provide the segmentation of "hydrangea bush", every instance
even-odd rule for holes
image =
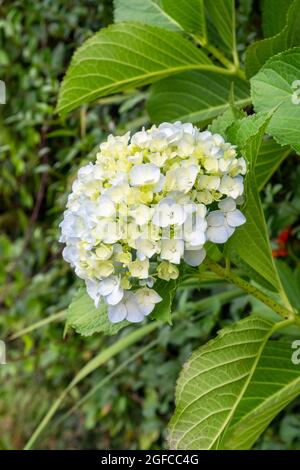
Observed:
[[[231,0],[163,0],[154,2],[115,0],[115,24],[96,33],[75,53],[60,90],[57,109],[61,115],[111,94],[132,91],[127,102],[138,104],[146,97],[147,129],[117,137],[111,136],[102,144],[95,163],[90,163],[78,172],[61,226],[61,240],[65,245],[63,256],[85,284],[85,292],[78,294],[68,309],[68,324],[84,335],[93,333],[114,334],[131,323],[142,322],[149,313],[152,319],[141,326],[133,325],[109,348],[85,366],[53,406],[28,443],[29,448],[55,412],[67,393],[104,361],[161,326],[163,322],[181,321],[177,316],[172,318],[172,303],[179,283],[189,282],[201,291],[207,280],[221,281],[233,284],[257,301],[255,313],[227,326],[214,339],[199,347],[183,368],[176,387],[176,408],[169,426],[168,443],[171,449],[250,449],[274,417],[300,393],[299,365],[290,351],[297,346],[287,334],[299,335],[299,305],[290,286],[296,280],[279,271],[273,258],[266,221],[259,193],[281,163],[293,152],[300,153],[300,107],[298,100],[300,69],[300,0],[286,2],[267,0],[263,2],[263,31],[265,38],[247,47],[245,66],[237,48],[235,2]],[[249,8],[250,2],[238,2],[241,20],[241,9]],[[151,88],[144,93],[136,89],[150,84]]]
[[[156,304],[162,300],[155,290],[155,280],[159,278],[167,281],[178,278],[181,263],[195,267],[201,264],[207,254],[204,247],[206,240],[222,245],[246,219],[236,207],[242,200],[244,189],[243,177],[246,172],[246,160],[242,157],[238,157],[235,147],[225,141],[222,136],[207,131],[201,132],[191,124],[174,123],[165,123],[134,133],[131,137],[129,132],[120,137],[109,136],[107,141],[101,144],[96,162],[81,168],[73,185],[61,226],[61,242],[67,243],[63,253],[65,260],[70,263],[78,277],[84,279],[88,293],[97,308],[101,298],[108,306],[108,315],[111,322],[120,322],[126,319],[131,322],[139,322],[152,312]]]

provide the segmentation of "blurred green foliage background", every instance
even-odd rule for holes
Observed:
[[[94,355],[117,339],[99,336],[83,338],[69,331],[64,339],[64,313],[59,314],[58,320],[13,339],[19,331],[58,312],[64,312],[77,288],[77,283],[67,264],[62,261],[58,225],[61,219],[70,185],[79,166],[95,156],[93,150],[110,132],[121,133],[130,128],[135,129],[148,122],[143,106],[144,92],[135,92],[104,99],[94,106],[80,109],[63,120],[54,113],[59,84],[74,50],[91,34],[112,22],[112,2],[108,0],[54,0],[0,2],[0,77],[7,85],[7,103],[0,106],[0,336],[7,344],[7,365],[0,367],[0,449],[21,449],[53,401],[85,363]],[[207,341],[219,328],[257,308],[257,304],[238,290],[219,283],[209,281],[201,290],[191,283],[178,291],[175,308],[180,318],[172,327],[166,326],[150,335],[141,343],[124,351],[90,376],[74,389],[38,443],[38,449],[160,449],[165,447],[165,428],[173,410],[174,387],[182,364],[193,349]],[[268,219],[270,234],[277,249],[276,238],[286,228],[291,227],[287,248],[289,254],[280,261],[286,270],[299,267],[299,258],[300,170],[296,157],[291,157],[275,175],[263,193],[263,200]],[[257,445],[258,449],[300,449],[300,403],[299,399],[279,416],[264,434]],[[259,2],[238,1],[238,37],[240,51],[260,33]],[[78,400],[98,384],[102,386],[82,404]],[[300,276],[298,268],[291,276]]]

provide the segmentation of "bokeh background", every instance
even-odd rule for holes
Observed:
[[[112,22],[112,0],[45,0],[27,1],[0,1],[0,79],[6,82],[8,102],[0,107],[0,337],[7,345],[7,365],[0,366],[0,449],[21,449],[55,399],[90,358],[115,341],[115,337],[96,336],[83,338],[70,331],[63,337],[65,310],[79,286],[68,266],[62,259],[58,227],[71,183],[79,166],[94,158],[96,146],[111,132],[120,133],[149,124],[144,107],[145,91],[132,91],[126,94],[103,99],[93,106],[84,107],[63,119],[54,113],[59,85],[74,50],[94,32]],[[173,411],[174,388],[179,371],[191,351],[213,337],[219,328],[246,315],[257,308],[258,304],[235,288],[209,281],[199,290],[197,284],[186,285],[178,291],[174,309],[180,318],[172,327],[166,326],[112,359],[88,377],[73,390],[39,440],[36,449],[162,449],[166,447],[165,428]],[[290,158],[274,176],[262,194],[275,256],[283,269],[299,284],[300,278],[299,261],[300,169],[296,155]],[[300,449],[300,400],[295,400],[269,427],[255,446],[259,449]],[[241,0],[238,4],[237,27],[240,52],[247,44],[260,37],[259,1]],[[81,403],[81,399],[96,386],[97,390]]]

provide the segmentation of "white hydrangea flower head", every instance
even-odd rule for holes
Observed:
[[[162,124],[137,132],[131,136],[129,132],[122,136],[109,136],[106,142],[102,143],[95,163],[90,163],[79,170],[68,199],[67,208],[60,226],[61,230],[60,241],[64,243],[63,257],[72,267],[77,275],[85,281],[88,295],[92,298],[97,308],[100,301],[107,303],[109,320],[115,323],[120,321],[139,322],[152,312],[162,299],[155,289],[157,279],[168,281],[178,278],[183,263],[197,268],[206,257],[205,242],[225,243],[237,227],[245,223],[245,217],[237,207],[244,190],[243,176],[246,172],[246,160],[242,157],[237,157],[236,149],[219,135],[206,131],[202,132],[191,124],[177,122]]]

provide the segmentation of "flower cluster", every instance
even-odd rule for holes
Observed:
[[[179,266],[182,261],[196,267],[205,259],[204,242],[225,243],[237,227],[245,222],[245,217],[236,207],[243,193],[243,176],[246,172],[245,158],[238,158],[234,146],[225,142],[221,136],[207,131],[201,132],[191,124],[174,123],[166,123],[132,134],[128,133],[119,137],[109,136],[107,141],[101,144],[96,163],[81,168],[73,185],[62,223],[60,241],[66,244],[63,253],[64,259],[71,264],[78,276],[85,280],[87,291],[97,307],[101,298],[107,305],[110,322],[119,322],[125,319],[131,322],[139,322],[154,309],[155,305],[162,300],[153,287],[158,278],[168,281],[179,276]]]

